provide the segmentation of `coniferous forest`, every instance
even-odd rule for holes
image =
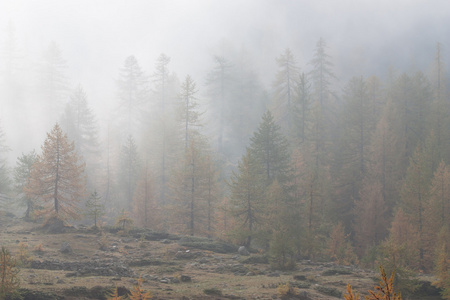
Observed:
[[[100,61],[102,54],[81,46],[73,65],[67,52],[74,52],[73,44],[40,34],[48,43],[37,52],[27,49],[34,40],[19,30],[25,26],[12,18],[1,19],[0,96],[1,107],[0,134],[0,210],[9,211],[34,223],[52,220],[98,227],[111,225],[143,227],[157,231],[219,239],[268,254],[272,265],[283,270],[293,269],[297,260],[326,261],[377,269],[381,263],[389,274],[394,270],[399,277],[398,286],[407,291],[414,288],[408,285],[416,273],[434,274],[447,300],[450,294],[450,96],[446,44],[433,40],[417,64],[414,57],[407,66],[381,63],[370,73],[358,70],[358,65],[344,68],[339,59],[346,61],[354,54],[336,51],[339,46],[322,35],[312,38],[307,53],[297,51],[296,38],[279,47],[276,55],[264,56],[265,67],[259,67],[251,57],[264,55],[263,49],[241,46],[241,41],[226,40],[216,43],[208,56],[199,58],[194,52],[185,58],[194,62],[202,61],[202,68],[195,67],[193,74],[180,72],[173,66],[175,54],[183,49],[170,48],[153,57],[144,57],[146,49],[139,43],[127,45],[128,54],[107,62],[116,73],[96,73],[99,63],[83,62],[83,51],[93,51]],[[385,57],[370,57],[385,62]],[[66,35],[76,35],[71,28]],[[146,35],[143,26],[139,34]],[[101,84],[91,82],[95,77]]]

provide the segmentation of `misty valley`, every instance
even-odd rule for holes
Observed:
[[[95,42],[86,42],[71,22],[58,21],[64,34],[35,53],[32,36],[17,31],[13,17],[0,35],[0,300],[105,299],[423,299],[450,299],[450,98],[446,48],[439,42],[428,45],[429,51],[408,66],[392,64],[373,74],[358,71],[358,65],[342,67],[356,53],[340,53],[337,46],[319,35],[310,44],[309,54],[287,46],[272,56],[271,47],[242,47],[239,40],[220,41],[219,46],[209,45],[210,53],[207,57],[188,49],[184,62],[176,62],[180,49],[173,47],[159,53],[149,65],[146,44],[139,40],[126,45],[127,55],[101,53],[94,47],[112,37],[99,20]],[[204,62],[185,74],[186,68],[200,61]],[[157,26],[167,23],[155,18]],[[260,35],[251,38],[264,42]]]

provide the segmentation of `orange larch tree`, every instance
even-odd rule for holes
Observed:
[[[47,134],[47,137],[42,147],[42,154],[37,156],[37,160],[31,171],[29,182],[25,189],[28,197],[32,198],[36,198],[41,202],[42,212],[46,217],[54,216],[60,219],[65,220],[78,217],[78,209],[77,204],[85,195],[85,182],[84,171],[85,165],[81,161],[74,149],[74,143],[70,143],[67,137],[62,131],[57,123],[53,128],[51,132]]]

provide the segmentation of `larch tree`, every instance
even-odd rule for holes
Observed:
[[[418,247],[419,245],[419,264],[418,268],[422,270],[429,270],[432,262],[430,259],[431,249],[427,249],[425,241],[426,237],[425,232],[425,211],[428,206],[430,184],[433,172],[432,167],[432,143],[426,143],[425,146],[418,145],[410,160],[410,164],[406,173],[404,183],[401,190],[401,202],[400,204],[403,210],[408,216],[419,236]]]
[[[195,82],[190,75],[187,75],[184,82],[182,83],[180,92],[179,97],[181,101],[180,106],[181,115],[180,117],[183,129],[184,148],[186,152],[191,138],[190,136],[196,132],[199,128],[201,126],[200,122],[200,118],[201,114],[198,110],[198,105],[196,95],[198,91]]]
[[[224,147],[223,143],[225,132],[225,122],[227,117],[230,100],[231,99],[234,79],[233,72],[233,64],[223,56],[215,56],[214,59],[215,64],[207,76],[206,83],[211,100],[210,107],[211,107],[212,119],[215,125],[217,125],[218,131],[217,135],[218,139],[218,149],[219,153],[223,153]]]
[[[435,172],[431,181],[427,204],[424,214],[424,223],[425,241],[427,245],[427,249],[433,249],[436,252],[441,250],[436,247],[441,247],[441,243],[439,243],[439,233],[444,228],[450,228],[450,170],[443,160],[441,162]]]
[[[248,149],[246,153],[238,163],[237,173],[233,171],[229,182],[230,190],[230,206],[233,217],[237,219],[236,223],[238,234],[238,238],[248,246],[249,246],[256,233],[264,223],[264,217],[267,213],[266,209],[265,196],[267,177],[260,162],[255,156],[253,152]]]
[[[368,163],[370,138],[375,127],[376,122],[373,118],[373,113],[367,87],[366,82],[362,77],[353,77],[349,82],[345,88],[343,97],[344,101],[339,127],[341,131],[339,137],[338,148],[335,152],[335,158],[333,172],[335,178],[337,178],[335,186],[336,190],[335,205],[334,210],[340,223],[341,221],[347,230],[350,230],[353,222],[352,213],[354,202],[359,200],[362,181],[366,173]]]
[[[213,206],[215,206],[216,193],[215,184],[214,171],[211,159],[209,157],[207,141],[202,137],[197,137],[190,140],[189,146],[179,167],[173,174],[171,182],[171,189],[174,205],[173,215],[174,219],[173,223],[178,225],[180,231],[193,235],[205,234],[211,235]]]
[[[67,137],[62,131],[59,125],[56,123],[51,132],[47,134],[47,137],[42,147],[42,153],[37,156],[37,160],[33,165],[30,175],[29,182],[25,189],[27,197],[33,199],[38,199],[42,207],[42,213],[47,216],[54,217],[64,220],[71,218],[77,218],[79,213],[78,203],[85,195],[84,163],[80,162],[80,159],[75,150],[74,144],[70,142]]]
[[[297,65],[293,54],[288,47],[276,60],[278,66],[278,70],[275,81],[273,83],[274,93],[275,113],[280,123],[283,127],[288,136],[292,135],[292,131],[294,119],[293,113],[294,99],[299,78],[299,69]]]
[[[310,63],[313,69],[310,73],[312,79],[314,91],[315,96],[318,101],[321,108],[328,104],[329,99],[331,91],[331,80],[335,78],[335,76],[332,70],[333,65],[330,59],[330,57],[326,52],[327,47],[326,43],[323,38],[320,38],[316,45],[313,58]]]
[[[152,92],[152,111],[150,116],[151,122],[151,132],[147,133],[149,137],[148,149],[152,149],[152,157],[151,161],[154,163],[155,177],[158,182],[157,186],[159,189],[159,202],[165,204],[168,196],[168,173],[173,167],[174,163],[178,157],[177,132],[174,108],[175,108],[174,101],[176,98],[179,83],[175,74],[171,74],[169,70],[170,57],[163,53],[157,58],[155,65],[155,70],[151,77],[153,85]]]
[[[293,126],[297,134],[294,136],[298,144],[303,144],[310,130],[311,122],[311,117],[312,103],[311,84],[309,81],[308,75],[302,72],[299,76],[297,84],[294,91],[295,91],[293,105]]]
[[[65,111],[61,119],[61,127],[66,133],[69,139],[75,143],[75,148],[77,152],[86,161],[86,167],[87,183],[90,188],[95,188],[97,179],[100,175],[97,170],[99,170],[100,152],[100,146],[98,134],[99,129],[98,128],[97,121],[93,112],[89,106],[87,100],[87,96],[80,84],[72,93],[70,96],[70,101],[67,103]]]
[[[134,205],[134,215],[138,224],[143,227],[148,228],[157,229],[160,224],[161,218],[161,213],[156,203],[156,199],[153,175],[151,173],[148,166],[148,161],[146,161],[145,166],[141,172],[136,188],[133,199]]]
[[[95,190],[90,196],[86,202],[85,204],[86,208],[85,215],[90,218],[94,219],[94,228],[97,228],[97,225],[101,217],[104,216],[105,212],[105,205],[102,203],[101,198]]]
[[[120,123],[122,127],[121,128],[124,132],[124,136],[137,135],[140,128],[139,122],[142,117],[142,111],[145,107],[146,102],[148,102],[149,93],[148,84],[148,79],[142,70],[135,56],[132,55],[127,57],[122,68],[120,69],[119,78],[117,81],[119,102],[118,112],[120,117],[122,118]]]
[[[18,156],[16,166],[14,169],[14,176],[15,190],[17,194],[18,200],[21,206],[26,206],[25,216],[26,220],[30,218],[34,209],[34,199],[27,197],[25,190],[26,186],[29,184],[31,171],[33,166],[37,159],[37,155],[34,150],[27,154],[23,154],[19,158]]]
[[[123,196],[125,201],[124,205],[127,211],[131,211],[132,209],[133,199],[140,172],[141,172],[141,160],[138,153],[138,149],[133,137],[130,135],[122,146],[120,157],[120,171],[118,175],[121,188],[121,193]]]

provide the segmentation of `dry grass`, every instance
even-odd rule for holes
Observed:
[[[246,269],[255,276],[246,276],[234,275],[227,267],[220,274],[217,270],[218,266],[228,266],[241,263],[235,254],[223,254],[183,247],[174,242],[167,244],[156,241],[147,241],[106,233],[94,233],[78,232],[58,234],[44,234],[35,229],[40,225],[15,219],[10,222],[4,222],[0,226],[0,245],[7,247],[13,253],[18,253],[25,243],[28,245],[30,260],[54,260],[72,262],[88,262],[97,259],[121,261],[145,261],[145,264],[131,267],[137,277],[132,278],[126,277],[116,278],[109,276],[87,276],[65,277],[72,271],[52,270],[39,270],[23,268],[20,273],[21,287],[29,289],[62,294],[64,290],[74,287],[85,287],[89,289],[95,286],[109,287],[124,286],[130,289],[136,284],[138,275],[142,273],[142,289],[152,292],[154,299],[180,299],[184,296],[190,299],[225,299],[230,295],[244,299],[276,299],[278,295],[277,287],[288,282],[295,282],[293,275],[305,275],[309,287],[299,291],[306,291],[311,299],[338,299],[320,293],[315,288],[319,286],[333,287],[345,294],[347,282],[351,284],[354,290],[363,294],[375,284],[371,278],[378,276],[376,272],[355,269],[348,275],[321,276],[322,272],[333,267],[322,264],[299,264],[297,271],[281,273],[279,277],[266,276],[271,272],[269,264],[245,264]],[[162,283],[161,278],[180,278],[182,273],[192,277],[192,282],[170,283]],[[62,242],[69,242],[73,250],[73,254],[62,254],[59,250]],[[187,250],[194,254],[192,259],[176,259],[177,252]],[[216,289],[224,296],[208,296],[202,291]],[[117,251],[100,251],[100,241],[111,249],[115,246]],[[31,251],[37,247],[43,248],[43,252]]]

